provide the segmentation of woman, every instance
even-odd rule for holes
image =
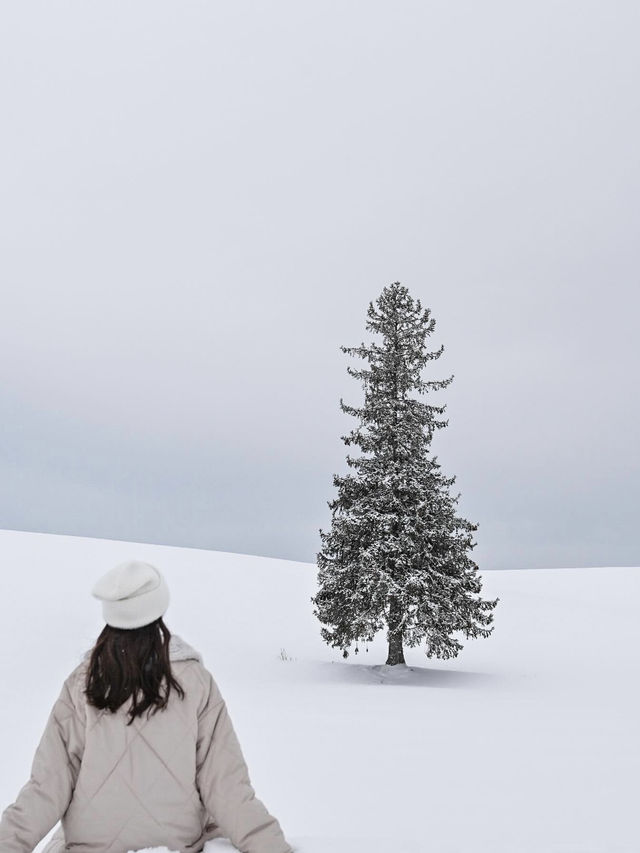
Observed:
[[[242,853],[293,853],[278,822],[255,795],[241,749],[218,686],[196,650],[168,630],[162,618],[168,607],[170,594],[159,570],[143,561],[122,562],[98,580],[91,593],[101,600],[105,626],[93,647],[65,681],[52,710],[34,758],[30,778],[0,818],[0,852],[5,853],[30,853],[60,819],[61,827],[45,848],[47,853],[69,850],[79,853],[120,853],[160,845],[184,853],[200,852],[208,838],[226,836]]]

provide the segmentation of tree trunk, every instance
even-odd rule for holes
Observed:
[[[395,597],[390,604],[388,639],[388,657],[385,665],[390,665],[405,664],[402,639],[402,629],[398,627],[402,616],[400,611],[400,607]]]

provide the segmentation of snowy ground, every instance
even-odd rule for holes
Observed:
[[[0,777],[0,810],[10,803],[28,777],[33,752],[61,682],[102,629],[99,603],[88,592],[96,578],[118,561],[137,557],[155,563],[167,576],[173,598],[165,622],[200,651],[226,697],[258,795],[278,818],[296,853],[623,853],[640,851],[640,831],[637,814],[640,761],[639,712],[640,568],[554,569],[484,573],[486,596],[500,595],[493,637],[469,642],[457,661],[430,662],[421,650],[407,650],[408,668],[387,670],[383,638],[348,661],[322,643],[309,599],[316,589],[314,565],[219,552],[0,530],[3,593],[0,599],[0,734],[4,769]],[[206,853],[231,851],[228,841],[209,842]]]

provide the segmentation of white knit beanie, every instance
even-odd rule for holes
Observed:
[[[139,561],[129,561],[119,564],[110,570],[97,581],[92,590],[92,595],[101,600],[104,619],[112,627],[128,629],[137,628],[149,624],[165,614],[169,604],[169,592],[165,581],[158,569],[147,563]]]

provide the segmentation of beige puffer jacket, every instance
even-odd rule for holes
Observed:
[[[225,703],[211,673],[205,668],[200,654],[179,637],[173,634],[170,643],[171,670],[186,692],[184,700],[172,689],[167,707],[147,717],[146,713],[127,726],[127,702],[114,714],[87,704],[83,691],[89,652],[65,681],[49,717],[33,761],[30,778],[20,791],[15,802],[5,809],[0,820],[0,853],[30,853],[60,819],[61,827],[46,847],[47,852],[71,850],[75,853],[122,853],[147,847],[164,846],[181,853],[201,851],[207,839],[225,836],[243,853],[293,853],[278,822],[255,795],[246,764]]]

